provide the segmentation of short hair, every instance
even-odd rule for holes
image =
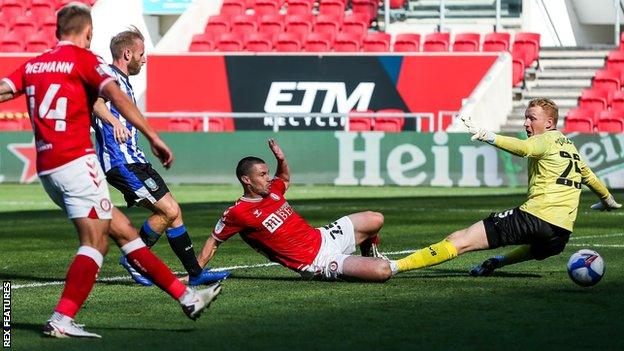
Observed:
[[[240,160],[237,165],[236,170],[236,175],[239,181],[241,181],[242,176],[245,175],[249,175],[249,173],[254,165],[259,164],[265,164],[266,162],[262,159],[257,157],[251,156],[247,156]]]
[[[114,60],[121,58],[125,49],[131,49],[134,45],[136,40],[144,41],[144,37],[137,27],[131,25],[130,28],[117,34],[111,39],[110,44],[110,51]]]
[[[528,108],[540,106],[549,116],[553,118],[553,122],[555,129],[558,121],[558,107],[554,101],[550,99],[546,98],[535,98],[529,101]]]
[[[75,34],[79,33],[84,30],[85,27],[92,24],[91,12],[90,7],[85,4],[78,2],[71,2],[59,10],[57,14],[57,23],[55,35],[59,39],[63,36]]]

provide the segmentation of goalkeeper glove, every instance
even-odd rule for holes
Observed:
[[[471,117],[461,116],[461,119],[465,125],[468,129],[469,133],[474,134],[470,139],[474,141],[478,140],[486,142],[493,144],[495,140],[496,134],[479,127],[471,120]]]
[[[597,203],[592,205],[591,208],[595,210],[604,211],[610,211],[614,209],[618,209],[622,207],[622,205],[616,202],[613,196],[609,194],[609,196],[605,198],[600,200],[601,201]]]

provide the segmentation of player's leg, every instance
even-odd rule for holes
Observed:
[[[386,281],[392,277],[392,272],[390,262],[386,259],[370,257],[349,256],[344,260],[343,264],[341,276],[347,279],[352,278],[360,280],[378,282],[382,282]]]
[[[148,219],[143,226],[141,231],[141,235],[145,242],[146,226],[154,232],[162,230],[166,232],[167,238],[170,246],[188,273],[189,277],[188,284],[194,286],[204,284],[209,284],[227,278],[230,273],[226,271],[215,272],[208,269],[203,269],[199,264],[188,232],[183,222],[182,215],[179,205],[170,192],[168,192],[153,204],[142,200],[141,205],[152,211],[152,215]]]
[[[87,332],[80,326],[74,323],[74,318],[93,288],[98,273],[108,248],[107,241],[107,233],[109,228],[111,215],[111,207],[108,190],[103,178],[103,174],[94,156],[90,155],[76,160],[59,171],[41,177],[42,185],[52,200],[65,211],[68,217],[74,223],[79,239],[80,245],[76,255],[68,268],[65,281],[64,289],[51,317],[47,322],[43,331],[45,335],[56,337],[99,337],[99,335]]]
[[[348,216],[352,223],[354,228],[356,245],[359,245],[362,256],[373,257],[377,257],[381,255],[378,250],[378,246],[380,242],[379,233],[384,223],[384,217],[380,212],[367,211],[349,214]]]
[[[396,269],[393,263],[393,270],[395,273],[418,269],[435,265],[445,262],[452,259],[465,252],[476,250],[485,249],[489,248],[483,220],[468,227],[454,232],[441,241],[421,249],[406,257],[396,261]]]
[[[122,212],[113,207],[113,218],[111,223],[110,234],[134,268],[149,278],[160,288],[181,303],[184,311],[190,318],[194,319],[198,317],[201,310],[209,305],[212,300],[216,297],[220,290],[220,285],[214,285],[207,289],[197,291],[186,287],[158,257],[152,253],[141,239],[136,229],[132,226],[130,221]]]

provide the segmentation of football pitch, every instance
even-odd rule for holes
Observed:
[[[427,269],[400,274],[384,284],[306,281],[287,269],[271,264],[236,236],[221,246],[211,267],[231,269],[232,276],[224,282],[221,297],[195,322],[187,319],[176,302],[156,287],[142,287],[134,284],[118,262],[119,251],[112,243],[94,290],[76,319],[88,330],[101,334],[103,339],[50,339],[42,337],[41,328],[58,300],[67,266],[78,248],[73,226],[47,197],[40,185],[0,185],[0,274],[3,281],[11,281],[11,347],[16,350],[199,350],[242,349],[254,350],[311,349],[516,350],[569,350],[574,349],[623,350],[622,332],[624,328],[624,211],[608,213],[593,212],[589,207],[597,197],[584,191],[574,234],[563,254],[540,262],[530,262],[505,268],[486,278],[472,278],[466,274],[470,266],[504,250],[469,253],[449,262]],[[415,249],[440,240],[447,234],[485,217],[491,212],[513,208],[525,200],[525,188],[493,189],[304,186],[294,184],[286,195],[294,209],[315,226],[323,225],[346,214],[366,210],[380,211],[386,216],[382,233],[382,250],[392,258],[401,257]],[[172,192],[181,204],[185,222],[198,251],[221,214],[240,194],[239,186],[172,186]],[[606,263],[606,274],[599,284],[590,288],[577,287],[567,276],[566,263],[569,256],[581,247],[599,251]],[[155,252],[178,273],[182,267],[163,238],[154,248]],[[145,210],[134,208],[125,211],[138,228],[147,214]],[[112,189],[115,205],[122,206],[121,196]],[[614,192],[617,201],[624,201],[624,192]]]

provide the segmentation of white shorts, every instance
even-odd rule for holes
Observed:
[[[58,170],[48,174],[39,176],[45,190],[53,201],[66,212],[68,218],[87,218],[112,219],[112,205],[105,177],[100,165],[95,155],[91,154],[79,158],[63,166]]]
[[[310,267],[301,273],[305,277],[313,276],[331,280],[338,279],[343,272],[344,260],[356,251],[354,226],[348,216],[345,216],[325,226],[318,228],[321,233],[322,242],[318,253]]]

